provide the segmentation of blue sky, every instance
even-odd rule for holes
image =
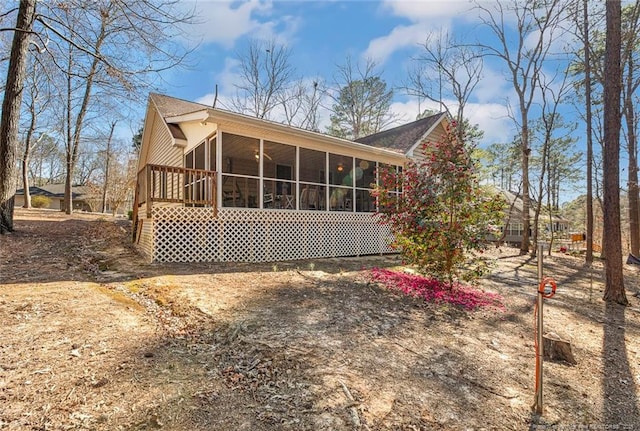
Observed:
[[[319,76],[330,84],[339,64],[343,64],[349,54],[354,61],[370,58],[376,61],[388,86],[400,86],[405,79],[411,56],[418,54],[428,34],[444,30],[466,39],[474,39],[478,34],[478,12],[468,0],[376,1],[269,1],[252,0],[245,2],[204,1],[184,3],[196,8],[199,23],[193,30],[194,40],[201,41],[191,60],[193,66],[186,70],[175,70],[165,75],[166,84],[162,91],[169,95],[193,101],[212,103],[215,85],[218,84],[219,100],[222,107],[235,90],[237,55],[251,38],[276,39],[291,48],[291,59],[300,77],[312,78]],[[478,123],[485,132],[485,143],[510,140],[516,131],[513,122],[508,118],[504,100],[511,90],[498,67],[485,62],[483,81],[479,85],[466,111],[472,123]],[[413,121],[418,113],[418,101],[397,90],[391,110],[399,116],[398,123]],[[439,107],[423,100],[420,107]],[[328,124],[328,115],[325,111],[323,125]]]

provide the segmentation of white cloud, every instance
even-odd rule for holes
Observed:
[[[362,55],[365,58],[370,58],[374,60],[379,64],[383,64],[394,52],[405,47],[412,46],[416,46],[420,43],[424,43],[426,39],[429,29],[420,23],[408,26],[398,26],[393,29],[390,34],[372,40]]]
[[[232,93],[235,91],[236,85],[242,83],[241,75],[237,72],[240,65],[240,60],[236,58],[228,57],[224,59],[224,68],[215,76],[214,81],[224,93]]]
[[[218,94],[216,103],[216,107],[233,110],[231,102],[234,95],[235,94],[236,84],[239,84],[241,80],[236,70],[239,64],[239,60],[230,57],[224,58],[224,66],[222,70],[213,77],[212,84],[214,87],[217,85]],[[214,92],[207,93],[195,100],[195,102],[212,106],[214,100],[216,96]]]
[[[272,17],[273,11],[273,3],[268,0],[250,0],[242,3],[230,1],[210,1],[199,3],[196,7],[196,15],[198,23],[193,31],[195,37],[199,39],[204,43],[217,43],[228,49],[233,47],[236,40],[242,36],[249,35],[259,38],[286,38],[296,31],[299,23],[296,18],[289,16]]]
[[[479,103],[486,103],[501,100],[505,102],[510,99],[512,100],[516,95],[512,85],[506,78],[504,73],[496,69],[486,61],[483,66],[482,77],[473,91],[473,99]]]
[[[485,131],[482,144],[488,144],[496,142],[507,142],[511,140],[515,132],[512,120],[507,115],[507,110],[505,106],[497,103],[468,103],[465,108],[465,115],[469,120],[471,124],[478,124],[481,130]],[[391,111],[397,115],[398,119],[392,127],[398,126],[415,120],[418,112],[428,109],[436,111],[440,111],[439,103],[431,101],[422,101],[419,106],[417,99],[412,99],[400,102],[394,102],[391,106]],[[455,102],[451,101],[446,101],[449,105],[449,109],[455,109]]]
[[[486,103],[480,104],[474,103],[470,103],[465,106],[465,115],[469,120],[471,124],[478,124],[480,128],[485,133],[481,144],[489,144],[497,142],[510,142],[516,132],[514,123],[508,116],[506,105],[495,103]]]
[[[394,123],[391,127],[395,127],[415,121],[419,113],[427,110],[440,111],[440,107],[437,102],[421,100],[420,104],[416,98],[412,98],[404,101],[397,101],[391,104],[390,110],[397,117]]]
[[[384,8],[392,11],[393,15],[405,17],[415,22],[430,20],[435,20],[450,19],[469,11],[474,6],[469,1],[461,0],[456,1],[446,0],[427,0],[417,1],[395,0],[386,0],[384,3]]]
[[[390,33],[372,40],[362,57],[371,58],[382,64],[396,51],[408,47],[424,43],[429,34],[435,32],[446,32],[450,30],[454,18],[466,18],[470,20],[477,19],[477,13],[475,17],[469,12],[472,6],[469,2],[460,1],[427,0],[419,1],[386,0],[383,4],[382,13],[389,11],[396,16],[408,19],[413,24],[396,26]]]

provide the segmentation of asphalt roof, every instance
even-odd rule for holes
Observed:
[[[386,148],[400,151],[406,154],[442,117],[443,113],[438,113],[406,124],[357,139],[354,141],[375,147],[382,148]]]
[[[205,109],[210,108],[210,106],[185,100],[163,95],[156,93],[151,93],[150,97],[156,105],[163,118],[187,114]]]
[[[42,195],[52,197],[64,197],[65,187],[65,183],[60,183],[56,184],[49,184],[38,186],[29,186],[29,193],[32,195]],[[83,195],[90,194],[90,189],[85,186],[73,186],[72,189],[73,195],[71,196],[75,197]],[[16,190],[16,195],[23,195],[25,189],[21,188]]]
[[[367,136],[356,139],[355,142],[367,145],[375,148],[388,149],[405,154],[443,117],[444,113],[438,113],[409,123]],[[155,93],[151,93],[150,97],[157,107],[160,114],[163,118],[187,114],[211,108],[212,107],[206,105]],[[182,131],[178,128],[178,130],[171,130],[175,137],[180,137],[175,134],[181,135]]]

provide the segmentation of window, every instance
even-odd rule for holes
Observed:
[[[195,148],[194,153],[194,168],[204,170],[205,168],[205,161],[206,163],[205,152],[206,142],[203,142]]]
[[[260,143],[258,139],[223,132],[222,137],[222,207],[236,207],[257,208],[259,203],[258,193],[259,173],[259,160],[254,156],[259,153]]]
[[[185,155],[184,165],[187,169],[210,170],[215,170],[215,137],[205,140]],[[207,183],[206,176],[199,172],[187,172],[184,177],[185,197],[185,201],[198,201],[210,199],[210,184]]]
[[[371,194],[376,182],[375,167],[376,169],[376,162],[362,159],[356,159],[355,171],[356,195],[356,212],[375,212],[376,208],[375,198]]]
[[[400,198],[402,191],[402,177],[403,167],[394,165],[379,163],[377,170],[377,181],[380,186],[382,184],[382,180],[385,175],[390,174],[396,175],[397,181],[394,187],[389,191],[389,195],[394,196],[397,198]]]
[[[264,141],[263,148],[263,173],[265,178],[274,178],[291,180],[295,180],[296,152],[296,146],[281,144],[269,141]]]
[[[248,137],[220,131],[218,137],[221,146],[220,163],[216,170],[221,171],[222,207],[260,208],[290,210],[366,212],[376,212],[377,203],[372,193],[376,183],[379,169],[383,167],[401,173],[403,167],[391,165],[382,165],[373,160],[364,159],[267,140]],[[196,166],[201,158],[205,157],[211,167],[216,161],[215,148],[216,136],[209,140],[208,150],[203,154],[198,147],[184,159],[186,165]],[[391,192],[399,196],[401,192],[401,184]]]
[[[355,178],[356,176],[356,187],[360,188],[364,188],[371,189],[376,182],[376,162],[367,160],[360,159],[356,159]]]
[[[304,148],[300,148],[300,181],[304,182],[320,184],[326,184],[326,178],[324,174],[326,167],[326,153],[319,151]]]
[[[353,192],[354,180],[353,157],[329,153],[329,183],[331,186],[329,189],[329,209],[335,211],[353,211]]]
[[[320,151],[303,148],[299,148],[299,165],[300,187],[299,199],[300,203],[300,209],[305,210],[325,210],[326,206],[326,185],[327,181],[326,174],[327,153]]]
[[[223,162],[222,171],[226,174],[253,176],[257,177],[259,174],[259,165],[255,156],[259,151],[259,141],[258,139],[241,136],[228,133],[222,133],[222,156]]]
[[[192,169],[197,169],[215,171],[216,169],[216,138],[215,136],[202,142],[196,147],[185,155],[185,160],[184,162],[185,168]]]
[[[264,141],[262,157],[264,182],[263,183],[264,192],[263,199],[263,204],[265,208],[287,209],[296,209],[296,147],[291,145],[283,144],[270,141]]]
[[[524,231],[524,225],[520,222],[511,222],[513,223],[509,223],[507,230],[507,235],[510,236],[522,236]]]

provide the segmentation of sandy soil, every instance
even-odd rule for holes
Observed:
[[[578,365],[546,360],[544,367],[544,416],[533,415],[535,360],[533,338],[533,314],[536,284],[536,262],[506,247],[493,252],[495,272],[482,282],[482,288],[502,294],[506,310],[463,311],[451,306],[431,304],[401,296],[371,281],[369,268],[402,268],[396,256],[249,264],[146,264],[129,246],[129,222],[104,216],[16,209],[16,231],[0,238],[0,430],[423,430],[640,429],[640,299],[634,295],[640,287],[639,269],[626,265],[626,284],[630,307],[606,306],[602,300],[602,264],[585,269],[580,258],[557,254],[545,258],[545,272],[558,281],[558,294],[545,302],[545,328],[571,340]]]

